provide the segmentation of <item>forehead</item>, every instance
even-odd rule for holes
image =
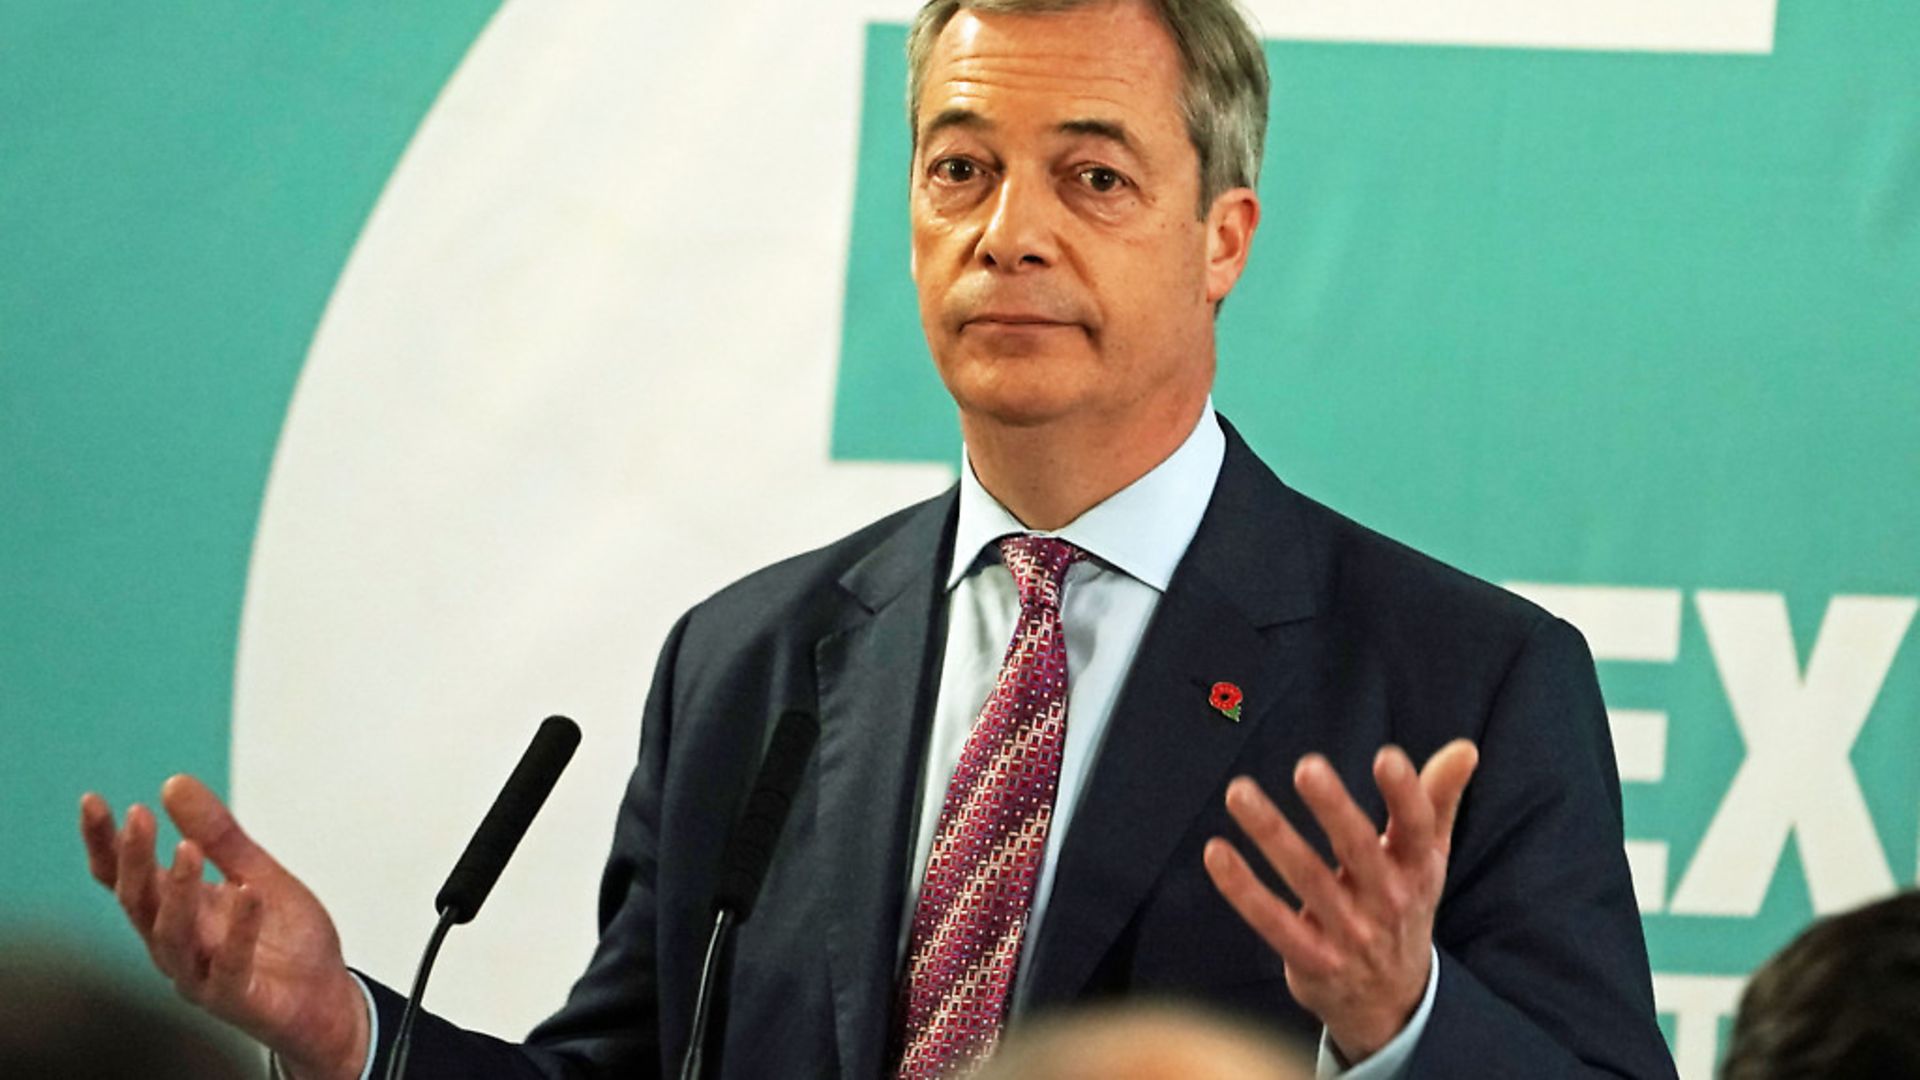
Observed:
[[[993,121],[1016,121],[1029,114],[1044,122],[1072,117],[1122,120],[1132,127],[1184,139],[1184,123],[1179,110],[1180,58],[1173,40],[1152,12],[1138,2],[1096,3],[1058,13],[1014,14],[960,11],[946,24],[931,51],[918,109],[921,125],[946,110],[965,109]]]

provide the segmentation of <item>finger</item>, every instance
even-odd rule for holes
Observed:
[[[254,955],[264,918],[265,904],[257,889],[239,885],[233,895],[228,928],[224,939],[215,947],[210,963],[208,993],[215,999],[234,1002],[243,998],[250,982]]]
[[[157,904],[154,847],[156,824],[151,812],[136,803],[128,811],[125,823],[116,840],[117,852],[115,891],[122,907],[137,931],[145,938],[150,937]]]
[[[161,790],[163,805],[183,836],[193,841],[228,879],[241,882],[257,879],[278,869],[277,863],[245,834],[229,810],[211,790],[192,776],[181,774],[168,779]]]
[[[1326,834],[1339,861],[1363,893],[1384,887],[1393,871],[1381,847],[1380,833],[1374,823],[1358,806],[1329,762],[1319,754],[1311,754],[1301,759],[1295,771],[1294,784]]]
[[[1420,775],[1420,782],[1435,810],[1436,818],[1434,837],[1443,851],[1450,850],[1452,829],[1465,788],[1478,765],[1478,749],[1470,740],[1456,739],[1443,747],[1430,758]]]
[[[204,978],[202,954],[198,932],[202,865],[201,854],[189,840],[177,844],[172,868],[161,876],[158,888],[159,898],[150,945],[156,963],[189,1000],[197,1000],[199,987]]]
[[[100,884],[110,889],[114,887],[117,876],[117,854],[115,848],[115,824],[110,807],[100,795],[90,792],[82,796],[80,807],[80,829],[87,853],[89,874]]]
[[[1290,969],[1308,976],[1323,975],[1337,963],[1336,952],[1317,930],[1262,883],[1232,844],[1218,837],[1209,840],[1203,851],[1203,862],[1216,888],[1245,922],[1281,956]]]
[[[1387,805],[1389,817],[1385,838],[1388,856],[1406,865],[1414,865],[1425,859],[1433,850],[1436,815],[1431,801],[1408,757],[1399,747],[1390,745],[1383,748],[1376,756],[1373,769],[1375,780]]]
[[[1336,938],[1347,944],[1361,944],[1367,935],[1360,925],[1350,897],[1317,851],[1308,844],[1253,780],[1240,776],[1228,786],[1227,803],[1230,813],[1262,854],[1313,915]]]

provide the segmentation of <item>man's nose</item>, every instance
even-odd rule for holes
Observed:
[[[979,246],[979,258],[989,267],[1010,272],[1050,267],[1057,259],[1057,244],[1053,221],[1055,208],[1051,188],[1044,177],[1008,176],[996,191],[990,204],[990,213]]]

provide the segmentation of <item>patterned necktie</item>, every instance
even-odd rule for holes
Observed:
[[[1060,601],[1067,569],[1086,554],[1063,540],[1017,535],[1000,540],[999,549],[1019,592],[1020,612],[996,682],[971,731],[947,789],[914,916],[898,1010],[899,1077],[905,1080],[951,1076],[981,1061],[997,1040],[1020,955],[1030,903],[1046,848],[1065,736],[1068,649],[1060,617]]]

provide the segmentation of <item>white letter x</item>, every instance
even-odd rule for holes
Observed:
[[[1784,598],[1778,593],[1702,591],[1696,597],[1709,645],[1748,752],[1669,905],[1673,912],[1751,917],[1758,913],[1789,834],[1795,832],[1815,912],[1836,912],[1895,889],[1892,875],[1848,757],[1919,605],[1906,597],[1835,596],[1830,603],[1804,676],[1800,675]]]

